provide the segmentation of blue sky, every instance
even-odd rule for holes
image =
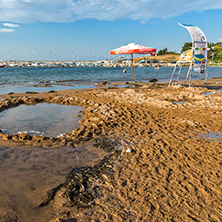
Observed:
[[[171,51],[179,52],[185,42],[191,41],[190,35],[186,29],[178,25],[178,22],[185,24],[192,24],[197,26],[203,30],[209,42],[215,42],[222,41],[222,0],[214,1],[210,0],[111,0],[5,0],[0,0],[0,60],[6,60],[10,59],[19,60],[73,60],[101,60],[114,57],[109,55],[109,51],[113,49],[133,42],[142,45],[156,48],[158,51],[166,47]]]

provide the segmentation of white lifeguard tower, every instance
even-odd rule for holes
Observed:
[[[180,25],[188,30],[191,36],[192,40],[192,48],[182,53],[177,62],[173,71],[171,78],[169,82],[169,86],[171,85],[174,77],[177,77],[175,82],[178,82],[181,72],[183,66],[189,66],[188,71],[186,77],[186,83],[188,79],[189,79],[191,83],[192,72],[203,74],[206,73],[206,85],[207,83],[207,79],[208,75],[207,70],[207,41],[206,37],[202,31],[201,29],[200,29],[196,26],[190,25],[186,25],[178,23]]]

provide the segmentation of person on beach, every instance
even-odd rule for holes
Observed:
[[[159,65],[155,67],[155,69],[159,69],[160,68]]]

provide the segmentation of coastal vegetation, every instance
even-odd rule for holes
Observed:
[[[171,63],[173,61],[177,61],[181,53],[182,53],[192,48],[192,42],[185,42],[184,45],[183,45],[180,53],[176,53],[175,51],[168,51],[167,47],[163,49],[160,49],[156,55],[147,57],[147,56],[140,57],[135,59],[135,62],[139,62],[143,60],[146,61],[153,62],[151,61],[156,60],[159,62]],[[209,64],[220,65],[222,62],[222,42],[213,43],[209,42],[208,43],[208,58]]]
[[[163,49],[158,51],[160,52],[157,53],[157,55],[164,55],[168,54],[175,55],[180,55],[180,53],[176,53],[175,51],[168,51],[168,49],[166,48]]]
[[[137,58],[135,58],[134,62],[136,63],[142,61],[143,59],[146,63],[147,60],[148,63],[152,63],[157,61],[158,62],[163,64],[166,63],[171,63],[173,61],[177,61],[180,55],[178,54],[165,54],[163,55],[156,55],[147,57],[145,56]]]
[[[212,45],[210,52],[211,60],[217,63],[222,62],[222,42],[219,42],[215,44],[213,42]]]

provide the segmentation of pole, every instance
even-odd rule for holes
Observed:
[[[205,65],[206,69],[206,87],[208,83],[208,81],[207,83],[208,75],[208,67],[207,60]]]
[[[131,90],[133,87],[133,52],[131,55]]]

